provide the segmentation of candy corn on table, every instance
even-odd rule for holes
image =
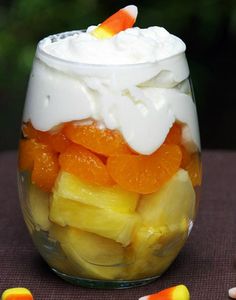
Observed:
[[[236,245],[235,241],[236,231],[235,221],[236,211],[236,152],[208,151],[203,152],[204,180],[203,189],[198,217],[192,233],[187,243],[174,263],[160,279],[151,284],[139,288],[123,290],[98,290],[86,289],[70,285],[53,274],[36,251],[28,235],[20,210],[17,193],[16,178],[16,152],[0,152],[0,201],[1,205],[0,214],[0,295],[6,288],[21,286],[30,289],[36,300],[63,300],[76,299],[87,300],[96,299],[113,300],[119,299],[135,300],[174,285],[183,284],[189,288],[192,300],[211,299],[222,300],[227,299],[228,289],[236,284]]]

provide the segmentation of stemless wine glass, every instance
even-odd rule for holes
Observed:
[[[116,65],[85,64],[68,61],[52,56],[44,51],[43,45],[76,34],[71,32],[51,36],[41,41],[38,45],[29,83],[22,125],[22,135],[19,148],[19,192],[24,218],[36,248],[54,272],[67,281],[87,287],[114,288],[122,288],[142,285],[159,277],[169,266],[176,257],[183,246],[191,230],[196,213],[197,201],[197,190],[201,184],[200,143],[196,109],[189,79],[189,70],[184,53],[151,63]]]

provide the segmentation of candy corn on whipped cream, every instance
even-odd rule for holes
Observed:
[[[47,131],[61,123],[76,120],[93,119],[106,128],[119,130],[131,148],[142,154],[151,154],[161,146],[174,122],[178,121],[186,125],[183,137],[185,143],[192,148],[200,148],[196,111],[187,79],[189,75],[189,71],[184,53],[185,45],[179,38],[171,34],[163,28],[155,26],[144,29],[136,27],[128,28],[113,35],[108,31],[108,37],[104,38],[104,29],[100,32],[99,26],[91,26],[85,31],[73,31],[47,37],[39,43],[30,81],[24,118],[25,122],[30,121],[37,130]],[[136,19],[137,11],[135,5],[124,8]]]

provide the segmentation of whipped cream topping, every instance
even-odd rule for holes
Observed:
[[[176,120],[185,124],[183,132],[183,142],[192,152],[200,148],[200,143],[196,110],[192,97],[188,80],[189,71],[184,52],[185,46],[183,42],[170,34],[164,29],[157,27],[151,27],[147,29],[132,28],[120,33],[116,37],[105,40],[97,40],[89,34],[91,27],[85,33],[71,32],[49,37],[39,43],[29,85],[23,119],[24,122],[31,121],[34,127],[39,130],[46,131],[61,123],[76,120],[96,119],[100,125],[110,129],[115,129],[119,130],[131,148],[142,154],[151,154],[163,143],[171,127]]]
[[[76,32],[64,39],[59,39],[51,44],[51,39],[45,39],[39,46],[47,53],[53,56],[69,61],[91,64],[135,64],[140,63],[153,62],[167,58],[185,51],[186,47],[182,40],[171,34],[164,28],[155,26],[144,29],[141,29],[137,27],[128,29],[117,34],[111,38],[103,39],[98,39],[91,34],[90,34],[97,26],[90,26],[86,32]]]

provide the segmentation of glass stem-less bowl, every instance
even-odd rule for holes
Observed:
[[[164,60],[153,63],[130,65],[91,65],[69,62],[50,56],[42,50],[43,39],[39,44],[30,79],[22,125],[22,136],[19,146],[19,191],[23,215],[35,245],[42,256],[55,273],[67,281],[83,286],[99,288],[126,288],[145,284],[159,277],[171,264],[185,243],[193,224],[198,203],[197,192],[201,184],[200,145],[196,109],[189,81],[189,71],[184,53]],[[52,43],[59,38],[64,38],[67,34],[46,38]]]

